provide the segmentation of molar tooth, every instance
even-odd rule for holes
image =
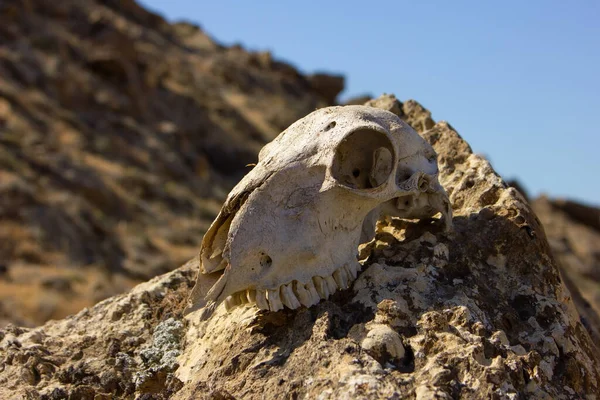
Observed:
[[[284,308],[280,298],[279,292],[279,288],[276,289],[271,289],[267,290],[267,297],[269,305],[269,309],[272,311],[278,311]]]
[[[256,301],[256,290],[252,289],[248,289],[246,292],[246,297],[248,302],[251,303],[255,303]]]
[[[324,277],[326,283],[329,290],[330,295],[331,295],[337,291],[338,287],[338,286],[334,279],[331,275]]]
[[[296,293],[297,297],[301,304],[309,308],[312,304],[313,305],[311,296],[309,292],[304,286],[304,285],[297,281],[294,281],[294,292]]]
[[[288,284],[286,285],[282,285],[280,291],[280,296],[283,304],[287,307],[291,309],[295,309],[300,307],[301,305],[297,298],[292,289],[292,284]]]
[[[264,290],[257,290],[256,293],[256,298],[255,298],[258,308],[264,310],[269,310],[269,304],[266,297],[266,291]]]
[[[246,291],[241,291],[237,293],[236,292],[235,296],[239,304],[246,304],[249,302],[247,297],[246,295]]]
[[[320,301],[320,297],[316,290],[312,280],[309,280],[309,282],[305,284],[305,288],[309,291],[312,301],[313,304],[318,304]]]
[[[233,297],[236,303],[236,305],[240,305],[248,303],[248,302],[245,295],[245,291],[241,291],[234,294]]]
[[[229,311],[236,306],[241,304],[239,296],[236,292],[235,294],[231,295],[226,298],[224,303],[225,305],[226,310]]]
[[[342,289],[347,289],[348,287],[348,276],[346,271],[344,267],[340,267],[333,273],[333,277],[338,286]]]
[[[319,276],[316,276],[312,278],[317,292],[322,299],[327,299],[329,296],[329,289],[326,282],[323,278]]]
[[[227,311],[229,311],[235,306],[232,303],[232,296],[229,296],[225,299],[224,304]]]
[[[346,265],[345,264],[345,268],[349,277],[352,281],[356,279],[358,270],[357,269],[357,263],[350,263]]]

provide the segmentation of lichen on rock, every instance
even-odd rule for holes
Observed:
[[[177,359],[181,354],[181,341],[184,331],[184,324],[180,321],[173,318],[170,318],[156,325],[152,338],[152,343],[147,347],[141,350],[139,354],[142,366],[134,375],[134,379],[137,389],[143,388],[152,379],[157,377],[157,375],[166,375],[171,373],[177,369],[178,365]]]

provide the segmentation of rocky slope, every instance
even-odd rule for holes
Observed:
[[[182,24],[169,25],[159,16],[149,13],[131,0],[26,0],[5,0],[0,3],[0,235],[0,327],[11,321],[21,325],[33,325],[77,311],[111,295],[123,292],[136,283],[172,269],[194,256],[203,233],[217,212],[226,193],[254,159],[261,146],[294,121],[318,107],[329,105],[343,88],[343,78],[321,74],[305,77],[291,66],[273,59],[269,53],[250,53],[238,46],[222,47],[194,25]]]
[[[595,333],[600,344],[600,279],[600,209],[571,201],[563,200],[552,200],[545,197],[541,197],[532,201],[532,206],[545,228],[552,251],[559,264],[562,275],[576,298],[579,311],[585,319],[586,326]]]
[[[140,285],[127,294],[110,298],[74,316],[33,329],[10,326],[0,332],[0,397],[56,399],[67,398],[222,399],[247,398],[467,398],[543,398],[550,399],[595,398],[600,391],[600,354],[580,320],[568,290],[564,286],[541,224],[519,192],[505,184],[486,160],[475,154],[447,122],[439,122],[422,134],[438,151],[441,181],[449,193],[454,208],[454,232],[447,234],[436,224],[395,220],[381,226],[363,271],[351,288],[312,308],[277,312],[259,312],[254,308],[238,308],[228,315],[221,307],[210,320],[200,323],[196,312],[183,319],[182,312],[198,266],[194,259],[175,271]],[[370,104],[406,113],[406,119],[419,117],[388,97]]]

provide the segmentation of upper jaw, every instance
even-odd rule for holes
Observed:
[[[452,224],[452,210],[450,201],[447,194],[439,182],[436,175],[429,175],[421,172],[417,172],[404,182],[398,185],[399,190],[398,196],[389,201],[382,207],[381,214],[393,216],[401,218],[416,219],[433,217],[438,212],[442,214],[442,220],[446,231],[451,230]]]

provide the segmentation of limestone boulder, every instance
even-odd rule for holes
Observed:
[[[390,220],[381,222],[374,242],[368,249],[363,271],[352,287],[310,308],[267,313],[252,307],[236,308],[229,314],[221,306],[209,320],[200,323],[197,312],[181,317],[199,264],[194,259],[178,269],[142,284],[126,294],[110,298],[74,316],[33,329],[10,326],[0,331],[0,398],[103,398],[244,399],[282,398],[361,399],[385,398],[544,399],[597,398],[600,388],[600,357],[557,270],[543,227],[522,196],[504,183],[485,159],[472,153],[469,146],[447,122],[440,122],[422,133],[439,154],[440,176],[454,207],[454,232],[448,233],[431,221]]]

